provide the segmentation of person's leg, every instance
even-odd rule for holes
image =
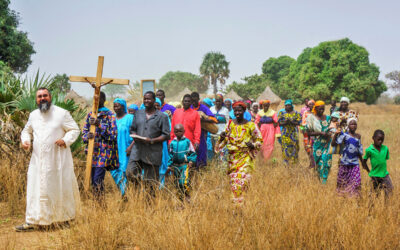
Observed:
[[[92,191],[94,196],[97,201],[102,202],[104,199],[104,179],[106,171],[106,169],[102,167],[93,167],[92,170],[92,176],[91,174],[92,180]]]
[[[141,162],[140,163],[143,170],[144,170],[143,175],[143,179],[145,187],[148,191],[150,195],[154,197],[155,195],[155,191],[159,186],[160,185],[159,180],[159,167],[161,166],[156,166]]]
[[[126,176],[128,181],[133,183],[135,185],[139,184],[140,182],[142,171],[141,164],[137,161],[130,160],[127,167],[126,172]]]
[[[391,195],[394,188],[390,177],[391,176],[387,175],[383,178],[382,182],[382,186],[385,194],[385,200],[387,200]]]

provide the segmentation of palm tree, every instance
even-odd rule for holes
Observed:
[[[217,82],[219,81],[221,85],[225,83],[226,78],[229,78],[229,72],[230,74],[229,66],[229,62],[226,61],[225,55],[219,52],[209,52],[204,56],[203,61],[200,67],[200,73],[213,87],[213,93],[217,95]]]

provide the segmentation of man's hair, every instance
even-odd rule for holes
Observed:
[[[104,99],[106,102],[106,95],[102,90],[100,93],[100,98]]]
[[[383,130],[378,129],[374,131],[373,137],[375,137],[379,135],[385,136],[385,134]]]
[[[183,101],[185,98],[189,98],[192,99],[192,96],[189,94],[185,94],[182,99]]]
[[[37,91],[42,90],[47,90],[47,91],[51,97],[51,92],[48,88],[44,87],[40,87],[40,89],[39,87]]]
[[[146,92],[145,92],[144,96],[148,94],[150,94],[155,101],[156,96],[154,92],[152,91],[148,91]]]
[[[200,98],[200,96],[198,92],[192,92],[191,95],[192,99],[195,98]]]
[[[165,91],[161,89],[158,89],[156,93],[160,92],[161,93],[162,93],[164,97],[165,95]]]

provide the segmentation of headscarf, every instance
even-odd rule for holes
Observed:
[[[351,121],[355,121],[357,123],[358,122],[357,118],[353,117],[349,118],[347,120],[347,125],[349,125]]]
[[[340,115],[339,112],[336,111],[332,113],[331,117],[334,118],[340,119]]]
[[[259,106],[259,104],[255,102],[255,103],[252,104],[252,108],[256,107],[254,106]]]
[[[224,101],[223,95],[221,94],[217,94],[215,98],[216,99],[222,99],[220,100]]]
[[[132,109],[137,110],[139,109],[137,105],[135,104],[131,104],[128,108],[128,109]]]
[[[311,99],[312,100],[309,100],[307,104],[310,105],[312,103],[314,106],[315,104],[315,100]]]
[[[252,104],[251,100],[246,100],[245,102],[251,105]]]
[[[270,103],[270,100],[261,100],[259,103],[259,105],[264,105],[262,104]]]
[[[204,97],[203,102],[210,107],[214,106],[214,104],[210,98],[205,98]]]
[[[155,98],[155,102],[159,104],[161,108],[162,104],[161,100],[157,97]]]
[[[291,105],[293,108],[293,101],[291,99],[287,99],[284,104],[286,106],[287,105]]]
[[[350,99],[347,97],[342,97],[340,100],[340,102],[348,102],[346,103],[350,104]]]
[[[124,112],[127,113],[127,105],[125,100],[121,98],[116,98],[113,103],[118,103],[123,106]]]
[[[241,101],[239,101],[235,102],[232,106],[234,108],[238,106],[244,107],[243,108],[245,111],[247,109],[247,105],[245,103]]]
[[[316,107],[322,106],[325,105],[325,102],[322,101],[320,100],[316,102],[312,110],[312,113],[315,114],[316,114]]]

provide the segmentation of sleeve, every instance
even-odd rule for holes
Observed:
[[[229,121],[226,125],[224,132],[226,135],[225,139],[222,141],[220,141],[220,136],[218,139],[215,144],[215,152],[217,153],[221,151],[227,144],[228,140],[228,138],[230,135],[230,125],[232,122],[232,120],[229,120]]]
[[[189,140],[189,149],[187,157],[188,162],[196,162],[197,156],[197,155],[193,146],[191,142]]]
[[[176,110],[176,108],[174,106],[170,105],[170,107],[172,115],[173,115]]]
[[[299,124],[297,125],[300,125],[302,118],[301,114],[297,112],[296,111],[295,120],[293,120],[297,123]]]
[[[342,144],[345,140],[345,135],[342,131],[336,139],[336,143],[338,144]]]
[[[171,128],[169,142],[170,144],[171,142],[175,137],[174,133],[174,129],[176,118],[176,114],[174,111],[174,113],[171,120]]]
[[[389,160],[389,149],[387,149],[386,161],[387,160]]]
[[[28,121],[21,133],[21,141],[22,143],[27,142],[31,143],[33,130],[32,125],[32,114],[30,114],[28,120]]]
[[[130,134],[135,133],[133,134],[137,134],[137,122],[136,124],[137,119],[137,115],[134,115],[130,129]]]
[[[195,119],[194,123],[195,121],[194,137],[194,142],[198,144],[200,143],[201,129],[200,117],[198,113],[196,111]]]
[[[172,165],[173,163],[173,153],[172,146],[174,146],[170,143],[168,150],[168,156],[169,154],[168,160],[168,164],[167,162],[168,167]]]
[[[367,148],[363,157],[363,159],[368,160],[370,158],[371,154],[369,149]]]
[[[168,116],[164,114],[162,114],[160,120],[161,118],[161,135],[166,137],[166,140],[169,140],[170,138],[170,126],[168,118]]]
[[[278,122],[281,126],[282,123],[286,122],[286,118],[283,113],[284,112],[279,112],[278,115]]]
[[[362,156],[363,154],[363,147],[361,143],[361,141],[359,141],[359,145],[358,149],[359,151],[359,155]]]
[[[90,126],[89,119],[91,115],[91,114],[90,112],[87,116],[85,124],[82,131],[82,139],[84,143],[87,143],[88,141],[88,134],[90,131]]]
[[[80,130],[78,126],[70,114],[70,112],[66,111],[64,119],[62,126],[65,132],[66,132],[63,138],[62,139],[65,143],[68,148],[72,143],[76,142],[75,141],[78,137],[80,133]]]
[[[229,115],[229,111],[226,107],[225,109],[225,114],[224,112],[225,120],[226,120],[225,122],[226,124],[229,120],[230,119]]]
[[[110,141],[117,141],[117,130],[116,119],[114,115],[108,114],[106,120],[106,122],[101,122],[100,125],[100,136]]]
[[[279,125],[275,127],[275,136],[277,137],[281,137],[281,132],[280,127]],[[278,123],[278,117],[276,111],[272,117],[274,121],[274,122]]]
[[[208,107],[204,106],[204,110],[203,108],[205,114],[209,117],[208,118],[212,120],[216,123],[218,122],[215,116]]]

